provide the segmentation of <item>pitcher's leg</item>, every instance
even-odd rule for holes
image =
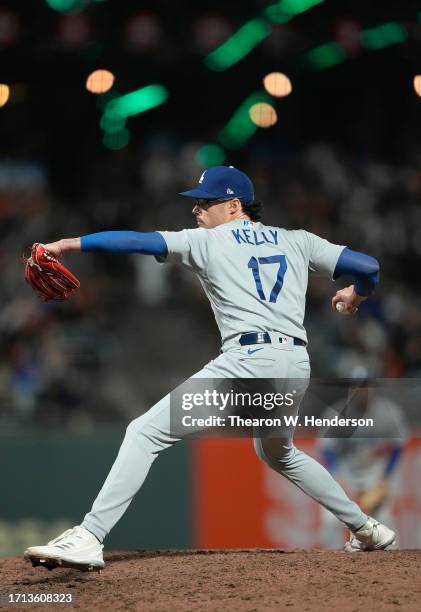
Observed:
[[[168,395],[142,416],[134,420],[128,425],[125,436],[115,461],[103,486],[94,502],[91,511],[87,513],[81,525],[91,531],[101,542],[125,512],[133,498],[142,485],[154,460],[160,452],[181,439],[171,435],[169,424],[170,399]]]
[[[69,567],[86,571],[104,568],[102,540],[122,516],[133,498],[142,485],[154,460],[160,452],[186,436],[207,428],[199,418],[196,425],[187,430],[183,425],[184,406],[176,392],[175,397],[168,395],[159,402],[149,411],[129,424],[117,457],[105,482],[90,511],[85,517],[82,524],[66,531],[44,545],[28,547],[23,556],[35,566],[44,565],[52,569],[56,567]],[[211,372],[205,367],[195,376],[204,378],[208,378],[220,374],[215,366]]]
[[[146,413],[129,424],[117,457],[105,482],[94,503],[90,512],[85,516],[82,525],[97,537],[101,541],[123,515],[134,496],[143,484],[153,462],[159,453],[187,435],[208,428],[204,426],[190,427],[188,431],[182,425],[183,408],[179,402],[180,394],[184,388],[191,391],[190,379],[177,388],[177,392],[173,397],[172,404],[170,393],[166,396]],[[224,364],[227,359],[221,355],[191,377],[206,379],[225,375]],[[198,408],[194,416],[201,416]],[[205,410],[206,406],[200,409]]]
[[[355,531],[365,524],[368,517],[359,507],[356,503],[350,500],[342,488],[325,468],[314,459],[295,447],[290,439],[281,440],[268,438],[263,440],[259,439],[254,440],[256,452],[261,460],[295,484],[304,492],[331,512],[350,529]]]

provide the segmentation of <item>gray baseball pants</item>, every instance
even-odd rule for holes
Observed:
[[[130,423],[116,459],[103,486],[94,502],[91,511],[85,516],[82,525],[102,541],[122,516],[143,483],[153,462],[159,453],[184,437],[182,433],[174,431],[174,427],[170,427],[170,395],[166,395],[147,412]],[[255,450],[260,459],[273,469],[288,479],[304,492],[331,512],[351,530],[359,529],[366,521],[367,517],[355,502],[351,501],[341,487],[324,467],[293,445],[293,430],[287,430],[283,438],[254,438]],[[260,350],[248,355],[248,347],[239,347],[237,340],[224,344],[223,352],[196,374],[193,378],[234,378],[301,379],[301,394],[290,408],[285,409],[285,414],[297,414],[300,402],[308,385],[310,370],[308,354],[305,347],[290,344],[281,346],[278,339],[278,344],[252,345]]]

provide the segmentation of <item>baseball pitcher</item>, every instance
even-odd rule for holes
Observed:
[[[221,354],[195,374],[196,378],[231,378],[300,379],[305,382],[311,377],[306,332],[303,325],[309,269],[335,279],[345,274],[353,276],[354,284],[339,290],[332,299],[332,308],[349,315],[354,314],[375,288],[379,278],[379,264],[374,258],[328,241],[304,230],[290,231],[261,223],[262,203],[255,200],[253,184],[247,175],[233,167],[215,166],[203,172],[196,187],[180,194],[195,201],[192,211],[198,227],[177,232],[165,231],[143,233],[134,231],[110,231],[61,240],[43,245],[48,255],[58,260],[64,253],[74,251],[88,252],[137,253],[152,256],[163,262],[177,262],[197,275],[211,304],[222,339]],[[182,437],[170,428],[170,396],[166,395],[146,413],[130,423],[116,459],[92,507],[80,525],[66,531],[44,546],[32,546],[25,551],[25,558],[34,565],[74,567],[83,570],[100,570],[103,566],[103,540],[121,517],[142,485],[155,458]],[[347,551],[366,551],[387,548],[395,541],[395,532],[367,515],[352,501],[324,467],[294,446],[292,430],[288,430],[282,438],[255,438],[254,443],[258,457],[335,515],[352,532]],[[293,410],[298,411],[299,402],[295,402]]]

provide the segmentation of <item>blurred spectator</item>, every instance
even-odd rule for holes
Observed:
[[[349,496],[356,500],[366,514],[393,526],[392,506],[397,491],[398,465],[408,437],[408,426],[402,407],[387,396],[387,390],[376,388],[375,382],[361,381],[350,387],[347,402],[339,401],[325,411],[323,417],[331,418],[338,415],[339,417],[373,419],[373,427],[353,427],[327,430],[319,441],[321,453],[325,466],[339,481]],[[346,536],[343,525],[328,511],[323,508],[321,518],[321,544],[327,548],[342,548]],[[354,372],[363,371],[361,367]]]

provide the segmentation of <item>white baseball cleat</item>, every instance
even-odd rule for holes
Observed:
[[[64,532],[56,538],[48,542],[47,546],[36,546],[28,548],[24,553],[25,560],[30,561],[34,567],[39,566],[43,566],[50,570],[59,567],[68,567],[84,571],[100,571],[105,565],[102,552],[103,546],[92,533],[83,527],[79,526],[75,527]]]
[[[344,550],[347,552],[363,552],[377,550],[384,550],[391,546],[395,543],[395,532],[377,521],[373,518],[369,517],[366,523],[358,530],[354,532],[351,532],[350,540],[345,543]]]

